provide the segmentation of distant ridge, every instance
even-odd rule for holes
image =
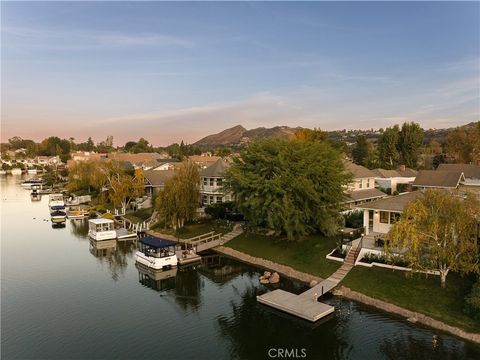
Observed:
[[[302,129],[301,127],[293,128],[286,126],[277,126],[270,128],[261,127],[249,130],[240,125],[238,125],[215,134],[209,135],[194,143],[194,145],[201,146],[238,146],[249,142],[253,140],[264,138],[283,138],[288,139],[292,137],[298,130]]]

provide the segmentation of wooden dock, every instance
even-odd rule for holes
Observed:
[[[334,312],[334,307],[317,301],[321,296],[335,288],[352,268],[359,251],[359,241],[355,241],[347,256],[343,265],[333,274],[327,279],[322,281],[318,284],[303,293],[298,295],[279,289],[257,296],[257,302],[309,321],[314,322]]]

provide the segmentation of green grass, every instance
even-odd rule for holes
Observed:
[[[451,272],[447,277],[447,285],[445,289],[440,288],[440,281],[438,276],[430,276],[426,278],[424,274],[411,274],[407,277],[404,271],[395,271],[376,267],[368,268],[357,266],[347,275],[342,284],[354,290],[375,298],[389,302],[407,309],[427,315],[451,325],[460,327],[469,331],[480,332],[480,322],[473,320],[463,312],[465,296],[469,291],[473,281],[467,277],[462,277]]]
[[[134,223],[141,223],[145,221],[150,218],[153,212],[153,208],[149,208],[147,209],[143,209],[133,212],[125,214],[124,217]]]
[[[230,232],[233,227],[233,223],[226,223],[225,221],[209,219],[206,219],[199,222],[194,222],[186,224],[183,228],[175,232],[171,229],[164,229],[158,226],[154,227],[158,231],[165,234],[170,234],[182,239],[187,239],[201,235],[213,231],[216,233],[220,233],[224,234]]]
[[[335,240],[323,237],[319,235],[312,235],[300,242],[290,242],[278,240],[277,238],[264,236],[245,232],[227,243],[226,246],[253,256],[262,258],[273,261],[277,263],[290,266],[300,271],[308,273],[325,278],[331,275],[342,263],[330,260],[324,257],[333,250],[336,246]]]

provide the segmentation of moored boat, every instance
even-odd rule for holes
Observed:
[[[14,168],[11,170],[11,174],[14,175],[21,175],[22,173],[22,169],[20,168]]]
[[[139,239],[139,248],[136,253],[136,260],[137,262],[146,266],[157,270],[166,269],[177,266],[178,262],[175,251],[177,246],[180,246],[174,241],[150,236]]]
[[[117,235],[114,226],[114,220],[99,218],[101,219],[89,219],[89,228],[88,235],[93,239],[97,241],[106,240],[116,239]]]
[[[55,210],[57,211],[53,211],[50,213],[51,219],[51,221],[55,223],[60,222],[65,222],[66,220],[66,215],[65,211],[59,210]]]
[[[27,188],[32,188],[32,187],[37,185],[40,186],[42,185],[42,180],[37,178],[31,178],[33,179],[28,179],[24,181],[21,185],[22,187]]]
[[[49,206],[50,210],[58,210],[61,208],[65,209],[65,205],[64,201],[63,194],[57,193],[53,194],[50,194],[49,197]]]

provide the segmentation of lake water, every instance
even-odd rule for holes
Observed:
[[[259,284],[257,269],[217,256],[208,257],[203,265],[178,270],[169,280],[156,280],[136,267],[134,258],[135,246],[133,242],[108,242],[96,245],[88,240],[86,222],[82,220],[67,221],[65,228],[53,228],[49,220],[48,195],[38,202],[32,202],[28,192],[18,185],[20,177],[2,176],[1,181],[1,359],[261,359],[278,358],[282,350],[296,351],[288,355],[316,359],[480,359],[480,349],[475,345],[433,330],[421,327],[354,302],[332,298],[324,301],[336,307],[335,315],[326,321],[313,325],[272,311],[258,304],[254,296],[269,289]],[[292,291],[302,291],[302,285],[284,281],[280,286]],[[437,345],[433,346],[432,335],[438,335]]]

